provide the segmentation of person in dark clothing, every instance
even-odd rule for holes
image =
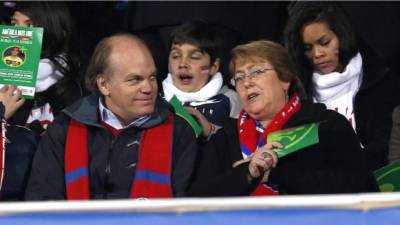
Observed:
[[[0,201],[20,201],[24,199],[24,193],[27,184],[33,157],[37,147],[37,141],[33,132],[27,128],[21,126],[8,124],[7,120],[24,102],[20,91],[13,85],[4,85],[0,90],[0,136],[1,134],[0,142],[0,169]]]
[[[304,194],[353,193],[378,190],[376,183],[368,169],[364,152],[361,150],[357,136],[345,118],[337,112],[328,109],[322,104],[318,104],[307,101],[301,84],[283,46],[273,42],[261,40],[238,46],[233,49],[230,67],[232,77],[232,83],[238,92],[243,109],[237,120],[231,119],[224,124],[224,129],[219,130],[201,150],[197,166],[197,171],[190,189],[190,196],[228,196],[251,195]],[[285,147],[279,141],[265,141],[270,133],[284,129],[296,127],[315,122],[319,123],[318,136],[318,142],[304,147],[299,151],[290,154],[278,160],[274,149],[281,149]]]
[[[33,163],[31,175],[25,197],[29,200],[68,199],[104,199],[129,198],[153,198],[185,196],[197,152],[197,141],[193,130],[187,122],[174,114],[169,104],[159,97],[156,76],[156,68],[150,52],[144,43],[138,37],[128,34],[116,34],[102,40],[96,47],[86,74],[86,85],[94,94],[81,99],[63,111],[48,128],[40,143]]]
[[[393,123],[391,131],[390,142],[388,158],[388,161],[391,162],[398,160],[400,160],[400,106],[397,106],[393,111],[392,115]]]
[[[307,94],[315,102],[324,103],[328,108],[336,111],[345,116],[356,132],[360,140],[362,148],[366,150],[369,170],[375,170],[387,164],[388,147],[391,125],[391,113],[396,105],[400,104],[400,81],[375,52],[361,41],[357,39],[349,22],[341,8],[334,4],[322,3],[297,2],[290,7],[288,23],[285,29],[285,44],[305,86]]]
[[[27,100],[24,104],[9,120],[10,123],[29,127],[39,135],[47,128],[48,124],[52,122],[54,118],[62,109],[71,104],[77,99],[84,95],[83,84],[81,72],[86,64],[80,52],[79,44],[81,40],[77,41],[72,19],[68,8],[66,4],[61,2],[50,2],[41,1],[37,2],[17,2],[13,10],[11,21],[11,25],[25,27],[40,27],[44,28],[41,54],[38,68],[37,79],[35,89],[35,95],[33,100]]]

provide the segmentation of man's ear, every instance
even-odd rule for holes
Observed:
[[[100,92],[103,96],[108,96],[110,94],[109,87],[109,79],[105,77],[107,75],[102,74],[98,74],[96,78],[96,80],[97,86]]]
[[[220,60],[221,62],[220,58],[216,58],[210,67],[210,74],[211,76],[215,74],[219,71],[220,65]]]

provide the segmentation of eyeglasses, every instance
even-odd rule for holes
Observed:
[[[235,87],[238,86],[243,85],[245,81],[246,77],[247,77],[251,80],[255,80],[263,75],[268,71],[274,69],[266,68],[262,68],[260,69],[256,69],[252,71],[251,70],[247,76],[244,72],[241,72],[234,75],[234,78],[231,79],[231,85]]]

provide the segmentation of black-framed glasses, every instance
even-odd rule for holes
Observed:
[[[255,69],[249,72],[250,73],[246,75],[246,73],[242,72],[236,73],[234,76],[231,80],[231,85],[235,87],[238,86],[243,85],[246,78],[247,77],[251,80],[255,80],[260,77],[264,75],[268,71],[274,69],[268,68],[261,68],[259,69]]]

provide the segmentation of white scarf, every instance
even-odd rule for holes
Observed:
[[[54,84],[64,76],[59,70],[56,70],[54,64],[50,59],[45,58],[40,60],[38,70],[35,93],[36,92],[41,92],[46,90],[51,86]],[[66,60],[64,56],[61,54],[56,59],[63,67],[67,68]]]
[[[214,96],[217,95],[223,84],[222,74],[219,72],[212,76],[210,81],[197,92],[184,92],[175,87],[172,81],[172,75],[169,73],[162,83],[163,87],[164,97],[168,102],[175,94],[182,103],[196,101],[205,101]]]
[[[352,125],[355,130],[355,126],[356,128],[354,117],[353,107],[353,103],[354,97],[358,90],[360,86],[362,77],[362,58],[359,52],[355,57],[352,58],[342,73],[337,72],[333,72],[326,74],[321,74],[314,71],[312,79],[314,89],[313,92],[313,98],[314,102],[324,103],[328,109],[334,110],[340,113],[346,117]]]

